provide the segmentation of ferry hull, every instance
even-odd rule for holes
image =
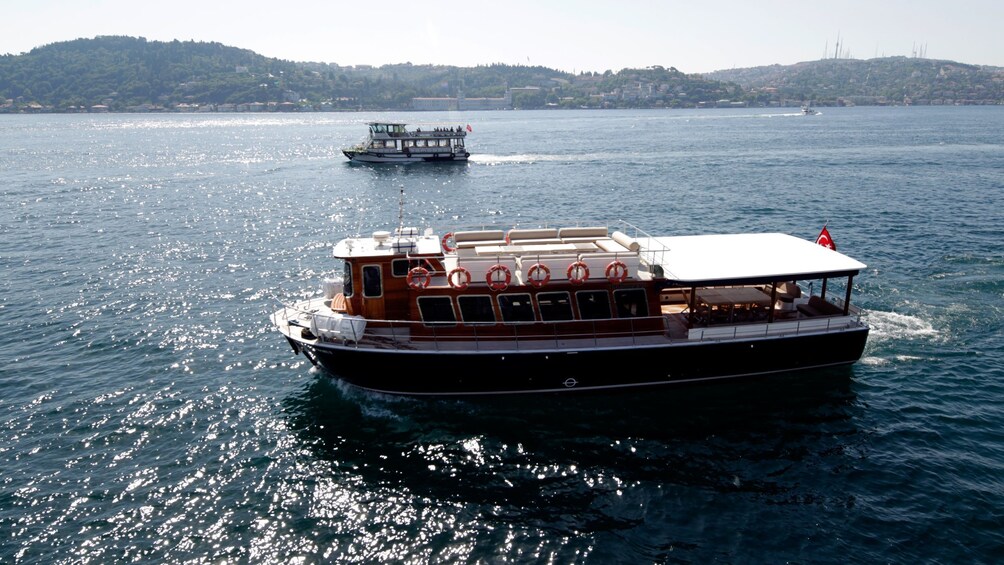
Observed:
[[[343,154],[352,162],[369,163],[407,163],[430,162],[463,162],[467,161],[469,157],[469,153],[452,153],[430,154],[425,155],[417,154],[381,154],[362,151],[362,152],[343,150]]]
[[[552,392],[565,393],[659,386],[730,378],[751,377],[775,373],[854,364],[862,356],[868,333],[867,325],[843,331],[781,338],[722,341],[674,342],[668,345],[622,348],[523,352],[374,350],[320,343],[311,345],[292,342],[294,349],[301,349],[311,361],[335,377],[361,388],[385,393],[413,395],[478,395]]]

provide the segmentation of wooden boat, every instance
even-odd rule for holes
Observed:
[[[470,154],[465,147],[465,138],[470,128],[440,126],[433,126],[408,130],[406,124],[387,122],[369,122],[369,133],[367,139],[353,147],[343,150],[343,154],[352,162],[376,163],[451,162],[468,160]]]
[[[343,264],[341,282],[326,281],[323,295],[283,307],[272,315],[272,322],[295,350],[334,376],[364,389],[405,395],[471,395],[590,391],[649,387],[853,364],[861,357],[869,329],[850,302],[853,279],[866,265],[836,251],[783,233],[651,236],[626,223],[612,229],[605,226],[460,230],[442,236],[408,226],[342,240],[334,247],[334,257]]]

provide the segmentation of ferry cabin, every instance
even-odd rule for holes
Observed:
[[[658,263],[666,258],[670,248],[654,239],[644,240],[648,253],[638,253],[639,243],[617,231],[612,238],[605,227],[461,232],[439,240],[433,236],[419,237],[414,228],[406,228],[392,240],[388,232],[377,232],[373,249],[365,250],[360,243],[336,246],[335,255],[343,258],[343,291],[333,310],[364,317],[371,329],[392,328],[406,332],[411,340],[462,341],[466,339],[553,339],[557,336],[573,337],[638,338],[667,335],[683,340],[719,326],[755,324],[828,315],[850,315],[850,290],[856,267],[823,270],[811,276],[821,279],[820,296],[809,299],[788,273],[746,271],[738,274],[680,271],[691,280],[666,277],[666,270],[680,267]],[[824,300],[829,279],[846,276],[844,300],[833,302]],[[682,239],[676,242],[677,256],[687,251]]]

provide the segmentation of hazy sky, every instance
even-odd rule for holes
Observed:
[[[859,59],[918,55],[973,64],[1004,66],[1004,0],[840,0],[825,2],[766,0],[647,1],[639,0],[524,1],[388,0],[346,2],[327,0],[213,2],[184,0],[145,2],[118,0],[34,0],[6,3],[0,14],[0,54],[19,54],[49,43],[106,35],[125,35],[153,40],[212,41],[257,52],[261,55],[301,62],[314,61],[345,65],[403,63],[472,66],[495,63],[540,65],[569,72],[617,70],[659,65],[690,73],[773,64],[787,64],[833,56],[838,37],[844,55]]]

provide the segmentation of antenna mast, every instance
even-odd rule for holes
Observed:
[[[403,232],[403,224],[404,202],[404,188],[401,184],[399,195],[399,227],[398,232],[399,234]]]

